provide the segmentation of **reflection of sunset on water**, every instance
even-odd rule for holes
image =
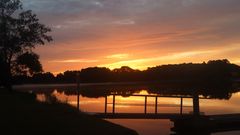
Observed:
[[[230,113],[236,113],[240,111],[239,106],[240,93],[235,93],[230,100],[207,99],[200,99],[200,111],[205,113],[206,114],[217,114],[226,113],[226,111]],[[126,97],[120,96],[116,96],[115,100],[115,104],[116,112],[119,113],[136,113],[140,112],[143,113],[144,109],[144,105],[145,99],[144,97],[130,96]],[[82,111],[87,112],[104,112],[104,104],[105,100],[103,97],[97,98],[92,98],[84,97],[80,95],[80,107]],[[180,104],[180,100],[179,98],[175,98],[159,97],[158,100],[158,112],[161,113],[179,113]],[[77,106],[77,95],[66,95],[64,91],[59,93],[57,89],[51,94],[51,95],[55,96],[58,100],[64,103],[67,103],[75,107]],[[192,99],[190,98],[183,98],[183,111],[184,113],[188,113],[192,112]],[[147,97],[147,112],[150,113],[154,113],[155,98],[151,97]],[[107,108],[108,112],[112,112],[112,106],[113,96],[108,96],[108,106]],[[44,94],[37,94],[37,99],[42,102],[47,99],[46,98]],[[149,94],[147,90],[142,90],[138,93],[134,93],[137,95],[147,95]],[[223,108],[225,108],[225,111],[223,111]]]
[[[183,114],[194,114],[193,105],[193,96],[192,91],[199,89],[192,87],[185,87],[179,91],[179,87],[171,87],[175,85],[164,87],[155,85],[151,86],[142,86],[138,84],[137,87],[134,85],[114,85],[110,84],[110,85],[88,85],[80,87],[78,92],[75,86],[76,85],[65,86],[55,87],[57,86],[52,86],[48,88],[47,86],[39,86],[43,88],[36,88],[36,91],[33,91],[33,88],[29,87],[29,91],[37,94],[37,99],[42,102],[49,99],[49,96],[54,96],[60,101],[64,103],[70,104],[72,106],[77,108],[78,102],[78,93],[79,93],[79,107],[81,111],[90,114],[105,113],[105,109],[106,109],[106,113],[111,114],[113,113],[113,98],[115,95],[115,106],[114,113],[138,113],[145,114],[145,99],[147,96],[146,113],[148,114],[152,114],[156,113],[155,106],[156,100],[156,96],[160,96],[157,99],[157,114],[181,114],[181,97],[183,98],[182,111]],[[226,87],[217,85],[217,87],[203,88],[206,91],[197,91],[201,93],[199,96],[200,114],[208,115],[214,114],[239,113],[240,111],[239,104],[240,106],[240,93],[238,88]],[[172,126],[173,128],[173,122],[167,119],[105,119],[111,122],[125,126],[136,130],[141,133],[145,135],[152,134],[152,135],[159,134],[169,134]],[[107,109],[105,106],[105,102],[107,98]],[[23,89],[26,90],[26,87]]]

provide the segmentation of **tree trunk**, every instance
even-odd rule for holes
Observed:
[[[12,79],[11,68],[10,64],[6,63],[3,64],[3,69],[0,69],[3,71],[1,71],[3,74],[3,78],[2,76],[3,81],[3,85],[9,92],[13,92],[12,85]]]
[[[13,92],[12,85],[12,80],[11,67],[9,63],[7,66],[7,81],[6,88],[10,91],[8,92]]]

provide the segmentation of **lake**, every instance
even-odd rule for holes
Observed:
[[[77,107],[82,111],[90,114],[101,113],[126,113],[150,113],[191,114],[194,112],[193,107],[193,95],[197,93],[199,98],[200,114],[205,115],[225,114],[240,113],[240,90],[238,85],[233,84],[229,85],[222,84],[201,86],[194,84],[154,84],[122,83],[117,84],[108,83],[104,84],[81,84],[78,88],[76,84],[63,84],[41,85],[24,85],[14,86],[17,90],[36,93],[38,101],[47,102],[53,97],[62,102]],[[141,135],[169,135],[175,133],[170,129],[175,125],[168,119],[105,119],[111,122],[136,130]],[[227,131],[229,132],[212,133],[210,134],[223,135],[239,135],[240,131]]]

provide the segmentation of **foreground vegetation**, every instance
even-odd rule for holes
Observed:
[[[50,104],[37,102],[34,94],[20,93],[15,92],[11,94],[2,90],[0,92],[0,103],[1,107],[0,116],[1,133],[5,133],[9,135],[21,134],[28,135],[26,134],[37,135],[51,134],[64,135],[81,135],[79,134],[88,135],[136,135],[138,134],[134,131],[120,126],[100,119],[94,118],[83,113],[81,113],[76,109],[65,104],[55,103]]]

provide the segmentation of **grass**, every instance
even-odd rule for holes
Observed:
[[[80,112],[76,109],[66,104],[56,103],[51,104],[43,103],[36,101],[34,94],[22,93],[17,92],[11,93],[6,92],[0,89],[0,134],[4,133],[10,135],[20,134],[27,135],[43,135],[47,134],[56,135],[137,135],[137,133],[130,129],[108,122],[104,120],[95,118],[88,115]]]

